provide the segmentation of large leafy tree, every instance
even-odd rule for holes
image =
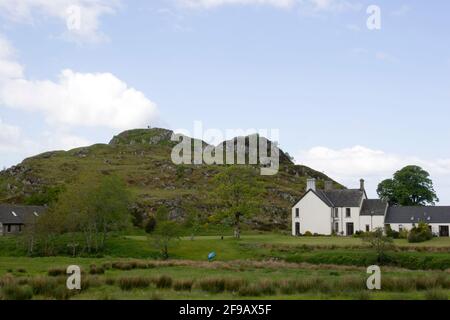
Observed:
[[[433,186],[433,183],[428,172],[418,166],[406,166],[406,167],[396,172],[393,178],[382,181],[378,186],[377,192],[381,199],[387,201],[392,205],[415,206],[433,205],[439,201]]]
[[[123,181],[119,178],[115,176],[106,176],[94,174],[90,174],[82,177],[75,183],[68,187],[64,193],[59,197],[58,201],[45,216],[51,221],[56,221],[61,233],[69,233],[73,235],[81,233],[83,236],[85,244],[85,250],[88,252],[97,252],[103,250],[107,236],[111,232],[125,229],[130,226],[131,218],[129,211],[130,202],[131,200],[130,195]]]
[[[214,181],[216,185],[216,194],[224,209],[220,211],[217,215],[221,221],[232,220],[235,230],[235,237],[239,240],[241,233],[241,225],[242,219],[250,217],[258,212],[262,194],[264,191],[257,177],[257,172],[254,168],[240,165],[226,167],[222,172],[215,176]]]

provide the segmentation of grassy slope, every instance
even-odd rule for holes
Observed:
[[[89,174],[95,172],[101,172],[105,174],[115,174],[123,178],[136,198],[136,202],[148,212],[154,210],[161,204],[165,204],[173,210],[183,210],[190,205],[207,215],[216,209],[211,193],[211,181],[214,175],[222,171],[224,166],[177,166],[172,163],[170,158],[173,142],[164,140],[151,144],[144,142],[161,133],[159,129],[149,130],[134,130],[115,137],[110,145],[100,144],[68,151],[50,152],[24,160],[18,167],[0,172],[0,202],[21,203],[29,195],[49,187],[61,186],[72,183],[80,174]],[[279,174],[273,177],[260,177],[266,189],[264,209],[257,217],[260,227],[285,228],[289,226],[289,210],[295,200],[304,193],[306,177],[314,177],[319,179],[319,186],[323,184],[323,180],[328,179],[325,175],[303,166],[296,166],[286,161],[282,165]]]

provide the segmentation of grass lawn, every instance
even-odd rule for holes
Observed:
[[[366,272],[364,267],[322,266],[303,264],[290,264],[281,262],[255,263],[250,261],[218,262],[209,263],[190,261],[170,261],[160,263],[150,268],[123,270],[111,268],[106,270],[104,274],[94,276],[85,274],[81,277],[90,283],[89,287],[71,298],[76,299],[416,299],[425,299],[437,294],[441,299],[450,297],[450,274],[443,272],[434,272],[428,273],[387,267],[382,269],[382,279],[387,289],[371,293],[365,289]],[[47,276],[47,271],[55,267],[62,268],[72,264],[80,265],[86,272],[93,263],[99,266],[116,262],[106,258],[69,258],[55,257],[53,258],[2,258],[0,262],[0,278],[8,272],[25,284],[24,280],[34,278],[51,280],[58,279],[60,285],[64,283],[65,277],[55,278]],[[171,284],[162,288],[149,283],[143,287],[123,289],[119,283],[128,279],[157,279],[162,276],[170,278]],[[201,284],[212,279],[221,279],[225,281],[244,283],[242,286],[251,288],[257,284],[257,293],[243,293],[242,289],[219,289]],[[312,284],[303,289],[292,290],[287,284],[299,282]],[[185,290],[176,289],[177,282],[189,281],[193,283],[192,288]],[[34,299],[47,299],[53,296],[36,294]],[[420,281],[416,288],[408,286],[416,281]],[[436,279],[444,279],[442,285],[436,283]],[[123,264],[133,260],[121,260]],[[428,278],[432,281],[424,282],[424,278]]]
[[[49,269],[64,269],[73,264],[78,265],[87,272],[83,275],[89,279],[89,288],[69,298],[76,299],[277,299],[448,299],[450,292],[450,238],[437,238],[419,245],[412,245],[403,240],[396,240],[396,245],[404,249],[391,253],[396,262],[382,268],[384,283],[388,289],[377,292],[369,292],[365,289],[366,267],[375,263],[375,254],[363,244],[362,239],[337,237],[305,237],[295,238],[287,235],[268,233],[264,234],[244,234],[240,241],[227,236],[222,240],[217,236],[200,236],[191,241],[189,237],[182,238],[178,245],[170,250],[172,260],[165,262],[157,260],[158,253],[149,239],[143,235],[115,236],[109,239],[107,249],[103,257],[46,257],[34,258],[18,256],[19,240],[15,238],[0,238],[0,287],[2,277],[11,276],[22,286],[35,290],[32,278],[41,281],[57,281],[47,276]],[[59,287],[59,292],[43,294],[38,291],[32,296],[36,299],[65,298],[64,277],[58,282],[49,287]],[[212,279],[217,282],[238,281],[240,288],[211,290],[207,282]],[[133,267],[128,270],[110,266],[116,263],[134,264],[133,259],[142,259],[144,266],[152,263],[152,267]],[[124,289],[120,284],[128,279],[141,279],[146,286]],[[92,264],[105,267],[105,274],[88,275]],[[158,287],[157,281],[162,276],[170,278],[170,287]],[[210,251],[217,251],[217,261],[212,263],[206,262]],[[189,290],[176,288],[178,283],[191,282]]]

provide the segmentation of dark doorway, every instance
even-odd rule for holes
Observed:
[[[297,222],[295,224],[295,235],[298,236],[300,235],[300,224],[301,223]]]
[[[347,230],[346,235],[348,236],[352,236],[354,233],[354,224],[352,223],[347,223],[346,226],[346,232]]]
[[[440,237],[449,237],[449,226],[439,226],[439,233]]]

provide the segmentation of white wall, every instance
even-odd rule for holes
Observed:
[[[335,214],[333,210],[333,222],[335,223],[339,223],[339,228],[338,235],[347,235],[347,223],[353,223],[354,228],[354,232],[358,231],[359,229],[359,218],[360,208],[356,207],[350,207],[351,214],[350,217],[346,217],[346,212],[348,207],[341,207],[343,208],[338,208],[338,216],[336,219]]]
[[[401,225],[404,228],[402,229],[410,230],[413,228],[413,224],[409,223],[410,224],[390,224],[392,230],[397,231],[399,231]],[[440,223],[430,223],[429,225],[431,226],[433,234],[439,235],[439,227],[442,226],[448,226],[450,229],[450,224]]]
[[[292,235],[295,235],[295,223],[300,221],[300,233],[303,234],[307,231],[323,235],[331,235],[331,208],[329,207],[319,198],[312,192],[308,192],[299,203],[294,206],[292,210]],[[300,210],[299,215],[299,219],[295,217],[297,207]]]
[[[366,232],[366,225],[369,225],[370,231],[373,231],[378,228],[384,228],[384,224],[385,216],[360,216],[359,226],[359,230]]]

